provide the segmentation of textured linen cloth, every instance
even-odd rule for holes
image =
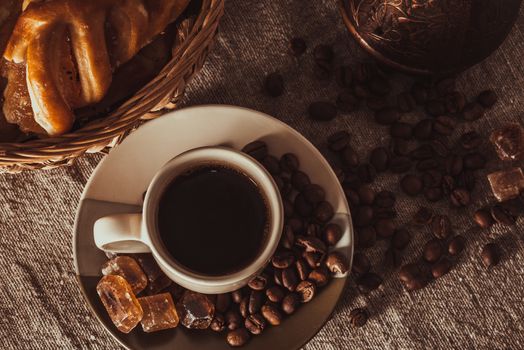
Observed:
[[[367,296],[358,295],[352,285],[346,291],[331,320],[304,348],[313,349],[524,349],[524,218],[514,227],[495,226],[491,230],[466,232],[467,248],[452,272],[424,289],[411,294],[403,291],[394,271],[379,267],[385,245],[381,241],[371,253],[375,271],[384,276],[385,284]],[[358,61],[364,56],[346,30],[333,0],[313,1],[228,0],[216,45],[202,71],[189,86],[183,105],[218,103],[239,105],[263,111],[284,121],[302,133],[326,154],[325,137],[340,128],[348,129],[353,136],[352,143],[364,158],[373,147],[387,140],[387,129],[374,124],[368,110],[339,117],[330,123],[312,122],[305,117],[309,102],[322,99],[334,101],[338,91],[335,82],[317,82],[312,75],[313,63],[310,51],[297,60],[287,53],[289,37],[300,36],[306,40],[310,50],[319,43],[334,44],[338,63]],[[71,243],[75,212],[83,187],[102,156],[91,155],[81,158],[74,166],[53,170],[0,176],[0,349],[118,349],[118,345],[96,320],[86,306],[75,279]],[[524,52],[524,16],[521,17],[504,45],[488,59],[462,75],[458,83],[470,97],[487,87],[496,89],[501,101],[480,120],[464,127],[477,130],[484,135],[504,122],[522,120],[524,108],[524,70],[521,63]],[[503,261],[488,272],[479,265],[479,249],[488,241],[498,241],[503,249]],[[264,74],[277,70],[284,74],[286,94],[276,99],[264,96],[261,91]],[[353,329],[348,322],[349,311],[358,306],[367,306],[372,316],[364,328]],[[420,254],[422,244],[431,237],[426,229],[411,230],[414,238],[405,255],[408,260]],[[400,194],[396,206],[400,213],[399,222],[406,221],[423,200],[411,200]],[[472,207],[466,210],[453,210],[453,226],[460,234],[470,226]],[[482,177],[482,189],[473,197],[477,207],[494,200],[487,188],[487,181]],[[376,187],[397,190],[398,178],[390,175],[380,175]],[[451,212],[446,202],[438,206],[439,213]],[[501,162],[494,162],[486,172],[502,167]]]

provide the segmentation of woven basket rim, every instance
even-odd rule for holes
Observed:
[[[174,105],[172,99],[181,95],[187,82],[196,72],[200,68],[217,31],[218,23],[223,13],[225,0],[201,0],[201,7],[189,30],[183,42],[177,42],[172,50],[172,58],[153,79],[137,92],[104,117],[93,120],[77,130],[57,137],[29,140],[25,142],[0,142],[0,167],[10,167],[16,165],[27,165],[32,168],[31,163],[36,168],[43,168],[58,162],[71,158],[75,158],[95,148],[100,150],[114,143],[118,143],[141,122],[154,118],[162,114],[163,108],[172,109]]]

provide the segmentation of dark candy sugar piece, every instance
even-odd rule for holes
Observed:
[[[505,161],[522,159],[524,155],[524,130],[521,125],[514,123],[513,124],[509,124],[493,132],[490,137],[490,140],[494,146],[497,153],[500,159]]]
[[[213,319],[215,311],[215,307],[211,300],[205,295],[187,290],[179,301],[178,301],[176,306],[182,325],[190,329],[207,329],[210,325]]]
[[[487,176],[489,182],[493,193],[498,201],[503,201],[517,197],[522,189],[524,189],[524,175],[522,169],[518,167],[507,170],[504,170],[492,173]]]

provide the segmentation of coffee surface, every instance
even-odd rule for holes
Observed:
[[[165,191],[160,202],[158,214],[158,227],[162,241],[173,259],[192,271],[209,275],[222,275],[240,270],[254,260],[260,250],[266,235],[268,219],[268,212],[265,200],[256,184],[245,175],[233,169],[217,165],[196,168],[175,178]]]

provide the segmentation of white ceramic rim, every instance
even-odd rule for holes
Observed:
[[[143,209],[143,221],[150,249],[162,268],[166,268],[169,276],[176,277],[177,283],[198,289],[223,288],[230,286],[236,286],[257,274],[265,267],[276,250],[280,241],[283,225],[283,204],[278,188],[272,177],[268,172],[258,161],[246,154],[226,147],[214,146],[216,147],[201,147],[183,152],[164,165],[152,180],[145,197]],[[159,200],[167,185],[177,176],[189,169],[203,165],[208,165],[214,163],[222,164],[233,168],[245,174],[254,181],[259,188],[267,203],[269,220],[269,226],[263,248],[252,262],[242,269],[226,275],[214,276],[193,272],[174,260],[164,248],[157,231],[157,217]]]

